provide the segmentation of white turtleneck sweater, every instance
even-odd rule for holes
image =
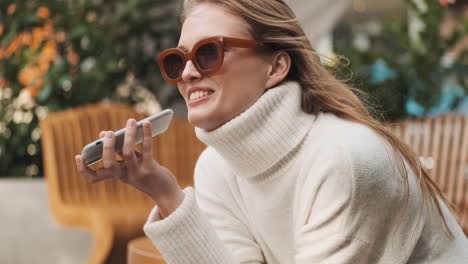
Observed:
[[[447,222],[454,235],[453,240],[448,237],[434,206],[429,206],[420,214],[420,192],[415,175],[409,171],[409,198],[407,208],[403,206],[404,189],[403,181],[387,143],[368,127],[338,118],[331,114],[306,115],[301,109],[301,89],[296,82],[290,82],[269,90],[246,111],[217,129],[209,132],[196,128],[196,134],[208,147],[200,156],[195,169],[195,189],[186,188],[184,202],[170,215],[164,219],[159,218],[157,207],[153,209],[143,230],[162,253],[168,263],[199,263],[227,264],[234,263],[330,263],[334,264],[345,263],[468,263],[468,240],[446,206],[442,204]]]

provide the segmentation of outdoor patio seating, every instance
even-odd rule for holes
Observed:
[[[89,229],[94,235],[95,245],[87,263],[120,263],[127,258],[129,264],[150,263],[165,263],[160,253],[155,249],[150,240],[143,235],[142,227],[153,204],[144,194],[118,181],[111,180],[96,184],[89,184],[76,171],[73,156],[78,153],[85,144],[95,140],[100,130],[116,130],[124,126],[127,119],[131,117],[142,120],[145,116],[137,113],[128,106],[116,105],[102,106],[98,104],[52,114],[42,122],[45,174],[49,187],[49,199],[52,214],[59,223],[66,226]],[[460,212],[458,220],[466,234],[468,234],[468,117],[460,115],[445,115],[432,118],[414,119],[387,125],[396,135],[404,140],[420,157],[423,164],[429,171],[432,178]],[[187,121],[175,118],[168,131],[154,138],[154,157],[163,165],[169,168],[177,177],[182,187],[192,185],[193,169],[198,156],[205,147],[196,137],[192,127]],[[124,253],[127,249],[128,255]]]
[[[126,262],[127,243],[132,239],[143,235],[142,227],[154,205],[153,201],[138,190],[117,180],[109,180],[94,184],[89,183],[77,172],[74,156],[79,153],[86,144],[96,139],[101,130],[117,130],[125,126],[127,119],[134,118],[140,120],[147,116],[137,113],[133,108],[123,105],[111,104],[109,105],[91,105],[51,114],[45,119],[41,121],[43,154],[45,170],[45,175],[48,185],[50,210],[55,219],[59,224],[69,227],[88,229],[93,235],[94,245],[87,263],[108,263],[117,264]],[[174,118],[167,132],[163,134],[153,138],[153,152],[155,157],[162,165],[167,167],[176,175],[181,186],[190,185],[196,158],[205,147],[198,141],[194,141],[194,131],[187,121]],[[100,167],[102,162],[98,162],[93,168]]]

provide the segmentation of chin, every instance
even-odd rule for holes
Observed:
[[[189,110],[188,115],[188,121],[195,127],[201,128],[207,130],[210,126],[209,117],[206,115],[201,114],[197,113],[191,113]]]
[[[222,122],[218,122],[216,121],[216,117],[207,113],[202,113],[204,114],[198,113],[190,113],[190,110],[188,113],[188,121],[195,127],[196,127],[209,131],[213,130],[219,127],[223,124]]]

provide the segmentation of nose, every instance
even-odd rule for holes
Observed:
[[[191,60],[188,60],[186,64],[184,69],[182,73],[182,81],[186,82],[191,81],[193,81],[201,78],[202,76],[202,75],[196,68]]]

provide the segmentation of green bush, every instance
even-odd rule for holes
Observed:
[[[468,36],[468,18],[458,27],[450,38],[442,38],[439,29],[441,23],[448,10],[434,0],[405,0],[409,13],[405,16],[398,16],[385,21],[371,21],[367,24],[349,25],[344,25],[336,31],[336,52],[348,58],[351,66],[338,68],[339,75],[349,78],[350,68],[354,75],[351,77],[353,86],[366,92],[368,96],[362,98],[371,105],[377,106],[378,110],[383,113],[383,120],[398,120],[414,115],[421,116],[459,110],[459,102],[467,98],[465,94],[468,90],[468,52],[466,51],[452,61],[448,61],[447,55],[450,48],[464,36]]]
[[[106,101],[115,101],[133,104],[137,104],[150,97],[156,96],[162,107],[166,108],[180,100],[177,90],[170,86],[165,85],[160,75],[156,60],[157,53],[161,50],[174,46],[178,38],[179,21],[177,16],[178,10],[177,1],[164,0],[119,0],[115,1],[81,0],[59,1],[52,0],[40,1],[0,2],[0,177],[11,176],[31,176],[42,175],[42,162],[40,140],[39,120],[49,113],[85,104]]]

